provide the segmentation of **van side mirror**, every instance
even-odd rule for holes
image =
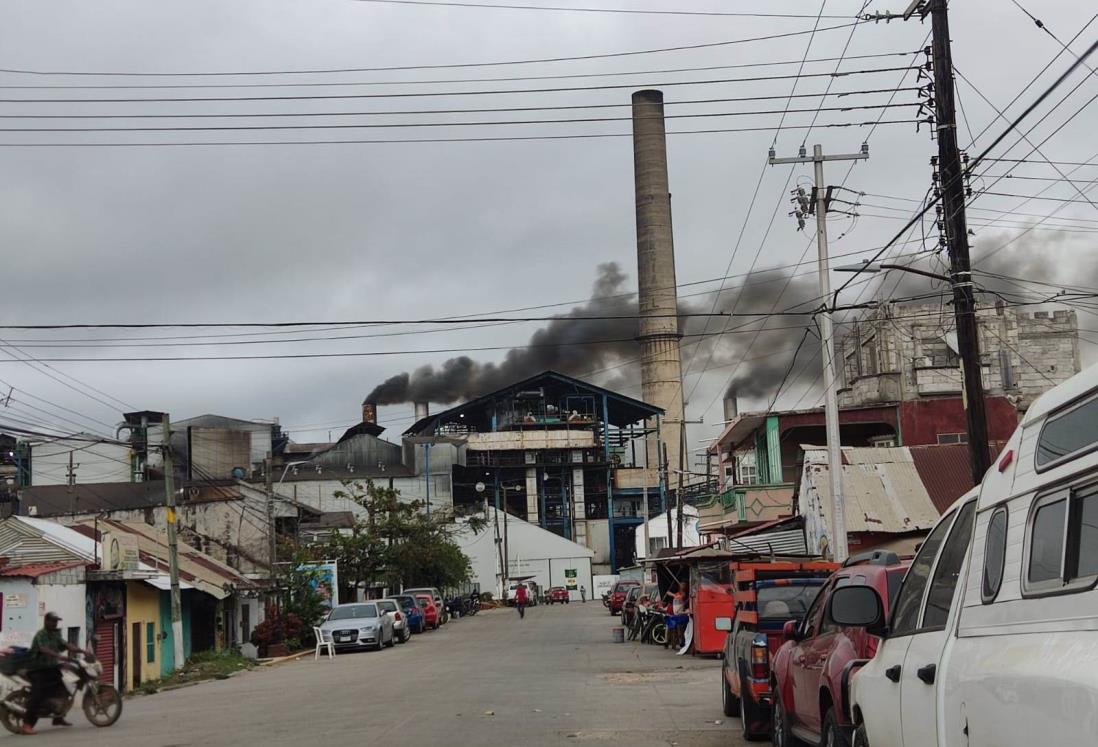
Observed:
[[[798,621],[794,620],[787,620],[783,626],[783,640],[788,641],[797,641],[801,639],[798,633]]]
[[[728,632],[732,630],[732,617],[717,617],[715,620],[715,626],[716,630],[721,631]]]
[[[846,586],[834,590],[828,602],[827,615],[836,625],[846,627],[863,627],[871,634],[883,637],[888,632],[881,600],[875,589],[867,586]]]

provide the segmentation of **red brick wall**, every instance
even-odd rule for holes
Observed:
[[[953,433],[965,433],[967,429],[964,409],[960,397],[952,398],[916,400],[900,403],[900,425],[903,445],[915,445],[936,444],[938,434]],[[986,401],[989,441],[1006,441],[1018,425],[1018,413],[1013,404],[1003,397],[988,397]]]

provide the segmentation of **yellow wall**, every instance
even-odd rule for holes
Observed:
[[[134,690],[134,645],[139,648],[141,658],[140,683],[160,678],[159,652],[159,640],[153,646],[154,660],[149,663],[146,648],[146,625],[152,622],[155,636],[161,632],[159,608],[159,591],[141,581],[131,581],[126,583],[127,593],[125,624],[125,672],[125,690]],[[136,622],[141,624],[140,638],[134,640],[133,627]]]

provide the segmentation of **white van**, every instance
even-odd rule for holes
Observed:
[[[846,587],[833,594],[828,613],[838,625],[863,625],[884,637],[875,657],[853,676],[851,700],[855,747],[987,747],[1098,744],[1098,514],[1098,367],[1092,367],[1043,395],[1034,403],[978,488],[959,500],[938,522],[919,551],[897,595],[890,621],[881,620],[879,599],[870,587]]]

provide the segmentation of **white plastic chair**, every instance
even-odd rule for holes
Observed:
[[[323,633],[319,627],[314,627],[313,629],[316,640],[316,648],[314,654],[314,661],[319,659],[322,649],[326,648],[329,658],[334,658],[335,654],[334,643],[332,639],[325,640]]]

